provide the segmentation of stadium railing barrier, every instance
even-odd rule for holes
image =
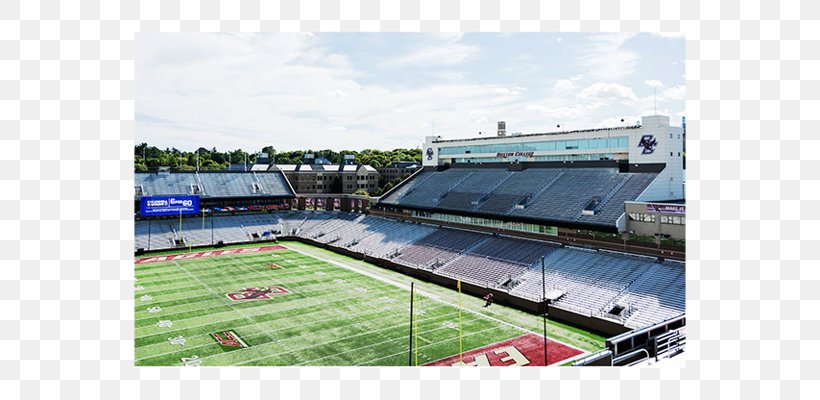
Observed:
[[[662,359],[673,357],[684,351],[686,342],[685,328],[686,324],[686,315],[682,314],[654,325],[624,333],[610,338],[606,340],[606,348],[574,362],[572,366],[625,366],[634,365],[653,360],[656,362]]]

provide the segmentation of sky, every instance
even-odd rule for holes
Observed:
[[[191,151],[200,147],[257,151],[270,144],[278,151],[310,149],[344,150],[418,148],[426,136],[437,135],[447,139],[495,135],[497,121],[506,121],[507,133],[533,133],[634,124],[642,115],[667,114],[679,126],[685,103],[684,38],[652,34],[516,33],[421,34],[417,33],[279,33],[261,34],[189,33],[138,33],[135,46],[136,142]]]

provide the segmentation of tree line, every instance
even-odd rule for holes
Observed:
[[[241,164],[246,161],[251,164],[255,163],[257,159],[257,152],[248,152],[242,149],[238,149],[230,151],[220,151],[214,147],[210,149],[202,147],[194,151],[183,151],[176,148],[167,148],[163,150],[143,142],[134,147],[135,171],[153,171],[161,167],[169,167],[171,171],[194,171],[197,167],[197,154],[199,154],[199,171],[218,171],[226,169],[231,164]],[[267,146],[262,149],[262,153],[267,155],[269,159],[278,164],[303,164],[304,154],[314,154],[315,158],[324,157],[333,164],[339,164],[343,162],[345,155],[353,155],[355,164],[365,164],[378,168],[386,167],[396,161],[406,161],[421,162],[422,156],[421,149],[397,149],[386,151],[371,149],[366,149],[361,151],[345,150],[337,152],[329,149],[321,150],[301,150],[277,152],[273,146]]]

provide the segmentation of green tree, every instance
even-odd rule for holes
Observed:
[[[209,150],[206,146],[198,147],[191,151],[184,151],[174,147],[161,149],[144,142],[134,146],[134,167],[136,171],[150,171],[165,166],[170,167],[172,171],[186,171],[195,170],[197,163],[197,151],[199,154],[200,170],[212,171],[226,169],[229,163],[238,164],[244,163],[247,154],[247,161],[253,164],[256,160],[256,153],[247,153],[241,149],[221,152],[214,147]],[[317,157],[324,157],[334,164],[342,163],[345,155],[353,155],[355,163],[371,165],[376,168],[385,167],[396,161],[411,161],[420,162],[422,157],[421,149],[395,149],[388,151],[372,149],[366,149],[361,151],[345,150],[337,152],[331,149],[319,150],[315,151],[311,149],[276,152],[273,146],[267,146],[262,149],[262,153],[267,153],[277,164],[302,164],[306,153],[312,153]]]
[[[264,146],[261,152],[267,154],[269,160],[275,160],[275,154],[276,152],[273,146]]]

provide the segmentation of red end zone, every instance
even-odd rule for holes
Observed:
[[[266,246],[247,248],[242,248],[191,253],[165,255],[161,256],[140,258],[135,260],[135,264],[146,264],[160,262],[210,257],[228,255],[254,253],[258,252],[280,250],[287,249],[286,247],[279,245],[274,245],[270,246]]]
[[[463,361],[465,365],[474,366],[544,366],[543,345],[543,336],[530,333],[518,337],[472,350],[463,354]],[[581,351],[554,341],[548,340],[547,348],[549,364],[557,363],[583,353]],[[425,364],[425,366],[459,366],[459,354],[452,356]]]

